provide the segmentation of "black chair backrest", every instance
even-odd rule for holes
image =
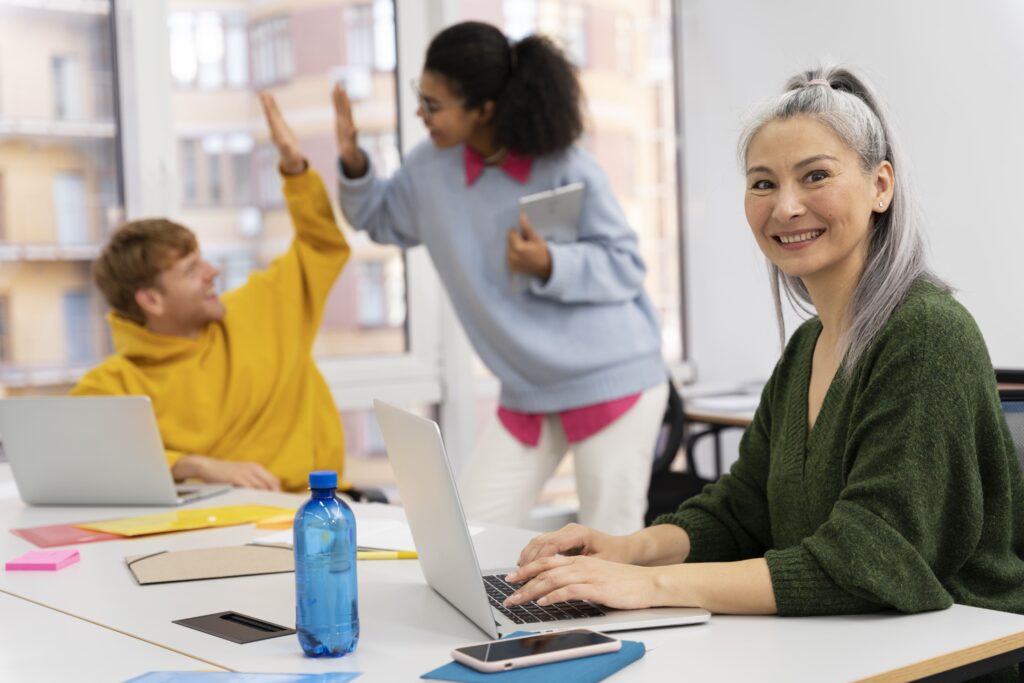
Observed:
[[[1024,369],[1017,369],[995,368],[996,380],[999,386],[999,394],[1004,414],[1010,429],[1019,463],[1024,469]]]
[[[1019,463],[1024,469],[1024,391],[1017,391],[1009,392],[1003,390],[1000,394],[1003,411],[1010,429]]]
[[[682,502],[699,493],[710,481],[698,476],[692,452],[686,452],[687,466],[685,472],[676,472],[669,469],[682,447],[686,434],[686,423],[682,399],[673,382],[669,379],[669,396],[654,459],[648,493],[648,507],[645,517],[645,524],[650,525],[653,520],[662,514],[675,511]]]

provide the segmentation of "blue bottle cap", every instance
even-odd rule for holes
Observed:
[[[338,476],[336,471],[313,471],[309,473],[309,485],[310,489],[328,489],[335,490],[337,487]]]

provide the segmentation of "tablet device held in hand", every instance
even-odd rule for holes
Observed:
[[[575,629],[567,631],[552,632],[498,640],[457,648],[451,652],[454,660],[481,672],[497,672],[570,659],[618,651],[623,643],[617,639],[589,629]]]
[[[547,241],[564,244],[577,241],[579,237],[579,228],[585,185],[580,181],[554,189],[525,196],[519,199],[520,210],[524,212],[535,230]]]

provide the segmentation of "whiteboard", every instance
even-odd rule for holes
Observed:
[[[764,262],[743,216],[743,178],[735,151],[742,118],[759,102],[781,91],[788,76],[824,61],[854,65],[870,77],[891,112],[910,163],[911,178],[924,213],[933,270],[957,289],[956,296],[977,319],[996,367],[1024,367],[1024,0],[941,2],[922,0],[862,0],[843,2],[792,0],[679,0],[681,32],[679,83],[683,104],[683,160],[689,355],[700,381],[728,382],[767,378],[779,354],[779,345]]]

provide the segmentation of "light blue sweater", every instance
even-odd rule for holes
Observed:
[[[636,393],[666,380],[666,371],[660,352],[660,331],[655,311],[643,287],[645,267],[638,252],[636,233],[629,227],[604,174],[590,155],[575,145],[564,153],[535,159],[528,183],[520,184],[498,168],[487,168],[473,186],[466,186],[463,148],[438,149],[429,141],[416,146],[392,179],[378,179],[372,165],[364,176],[353,180],[340,173],[340,200],[344,216],[355,229],[366,231],[374,241],[408,247],[425,244],[455,309],[480,358],[501,381],[500,405],[519,412],[548,413],[593,404]],[[553,272],[546,283],[531,277],[528,287],[515,287],[506,260],[507,230],[517,225],[519,197],[562,186],[578,180],[586,184],[578,243],[549,245]]]

